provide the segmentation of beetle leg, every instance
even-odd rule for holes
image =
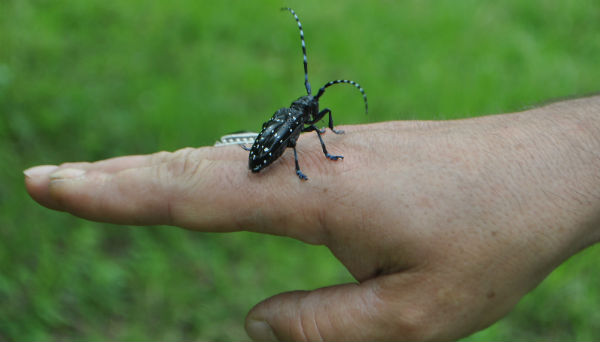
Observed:
[[[329,123],[328,127],[335,133],[338,134],[342,134],[345,132],[342,130],[337,130],[333,128],[333,121],[331,113],[331,110],[328,108],[324,108],[326,109],[321,110],[318,114],[314,116],[312,120],[306,123],[307,125],[311,125],[316,123],[322,119],[325,115],[329,114]],[[325,127],[321,129],[318,131],[322,134],[323,134],[327,131]]]
[[[333,121],[332,116],[331,110],[328,108],[326,108],[319,112],[318,117],[321,118],[325,116],[327,114],[329,115],[329,119],[328,126],[335,134],[342,134],[345,132],[342,130],[338,130],[334,129]],[[325,128],[324,130],[320,132],[323,133],[324,133]]]
[[[301,180],[308,180],[308,177],[302,173],[299,167],[298,159],[297,154],[295,143],[294,144],[293,146],[292,146],[294,154],[295,162],[296,173]]]
[[[341,155],[333,155],[329,154],[323,141],[321,135],[320,131],[314,124],[302,130],[305,132],[315,131],[316,132],[321,144],[323,152],[327,158],[335,161],[336,160],[345,158]]]

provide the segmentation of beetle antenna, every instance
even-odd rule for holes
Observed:
[[[354,86],[362,93],[365,105],[365,112],[367,115],[368,111],[368,105],[366,93],[365,93],[363,88],[357,83],[351,80],[335,80],[329,82],[319,89],[319,90],[315,98],[318,102],[318,100],[324,93],[326,88],[327,88],[335,84],[342,83],[346,83],[350,84]]]
[[[300,31],[300,35],[303,55],[303,61],[305,77],[305,85],[308,95],[311,95],[311,86],[308,79],[307,62],[306,44],[305,43],[303,29],[298,17],[294,10],[290,8],[284,8],[286,7],[280,9],[283,10],[288,10],[294,17],[297,22]]]

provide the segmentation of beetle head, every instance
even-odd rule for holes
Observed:
[[[292,103],[290,107],[297,110],[301,113],[306,117],[308,116],[312,119],[318,114],[319,108],[317,99],[311,95],[307,95],[299,98]]]

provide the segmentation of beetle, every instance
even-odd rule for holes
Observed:
[[[328,152],[321,136],[326,131],[318,129],[315,124],[328,114],[328,126],[335,134],[343,134],[343,130],[335,130],[331,111],[328,107],[319,111],[319,99],[324,93],[326,88],[336,84],[344,83],[352,85],[362,93],[365,105],[365,112],[368,112],[368,106],[367,97],[362,87],[357,83],[351,80],[340,79],[328,82],[318,90],[317,94],[313,97],[308,75],[306,47],[302,25],[295,11],[290,8],[282,8],[281,11],[289,11],[294,17],[299,28],[302,48],[305,84],[307,94],[292,102],[289,108],[282,108],[276,111],[270,120],[264,123],[261,131],[256,138],[251,148],[243,147],[249,154],[249,168],[253,173],[257,173],[272,163],[283,154],[287,147],[293,148],[296,173],[301,180],[308,180],[307,176],[300,170],[296,148],[296,143],[300,133],[305,132],[315,131],[320,142],[325,157],[334,161],[343,159],[343,155],[332,155]]]

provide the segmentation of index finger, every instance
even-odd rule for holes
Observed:
[[[203,231],[220,232],[246,230],[291,236],[312,243],[321,243],[319,223],[319,201],[306,201],[317,182],[303,183],[293,176],[293,162],[289,153],[277,167],[265,170],[259,174],[249,174],[245,152],[235,146],[217,148],[209,147],[194,149],[188,148],[171,153],[165,152],[151,155],[122,157],[90,164],[68,163],[45,174],[26,176],[26,185],[30,195],[41,204],[54,209],[66,211],[80,217],[96,221],[124,224],[144,225],[167,224]]]

